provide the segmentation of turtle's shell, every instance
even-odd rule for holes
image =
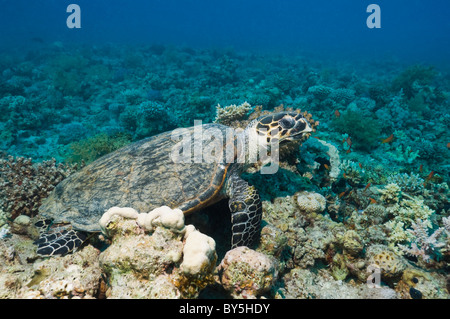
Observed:
[[[55,223],[71,223],[75,229],[92,232],[100,230],[98,222],[105,211],[114,206],[134,208],[140,212],[148,212],[155,208],[166,205],[172,208],[180,208],[183,212],[188,213],[224,198],[222,190],[230,164],[211,162],[195,163],[192,154],[188,152],[190,163],[177,163],[173,161],[173,154],[178,153],[181,145],[188,146],[181,141],[191,141],[191,150],[203,150],[211,153],[212,139],[203,137],[202,145],[198,144],[202,137],[195,138],[193,126],[182,131],[190,138],[176,140],[180,135],[167,132],[133,143],[100,158],[67,178],[57,185],[49,197],[45,199],[40,208],[40,216],[53,219]],[[213,129],[221,132],[225,138],[227,126],[216,124],[206,124],[201,126],[203,132]],[[223,147],[225,142],[220,142]]]

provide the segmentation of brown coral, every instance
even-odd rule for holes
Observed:
[[[8,156],[6,159],[0,159],[0,207],[13,218],[20,215],[35,216],[42,201],[54,188],[61,181],[72,173],[78,169],[77,165],[70,165],[56,164],[55,158],[35,165],[30,158]]]

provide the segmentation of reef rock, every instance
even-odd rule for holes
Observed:
[[[264,254],[245,247],[238,247],[227,252],[224,258],[218,268],[220,274],[220,280],[223,286],[234,298],[238,299],[245,298],[255,298],[270,290],[278,276],[277,263],[275,259]]]
[[[89,299],[97,297],[100,291],[99,291],[101,276],[101,269],[98,262],[99,250],[89,245],[74,253],[61,257],[48,258],[33,264],[34,273],[27,285],[23,287],[22,292],[19,297],[22,298],[44,298],[48,299],[57,298],[62,298],[66,299],[73,298],[80,298]]]
[[[212,282],[213,272],[217,258],[214,240],[198,231],[191,225],[184,226],[184,217],[181,211],[167,207],[160,207],[148,213],[139,213],[131,208],[125,208],[113,207],[102,216],[100,223],[104,233],[111,239],[111,244],[105,251],[100,254],[100,265],[108,277],[110,287],[105,295],[110,298],[190,298],[197,297],[200,290]]]
[[[312,214],[316,214],[320,213],[324,211],[326,207],[326,200],[321,194],[310,192],[303,191],[296,194],[297,203],[301,211],[308,215]]]

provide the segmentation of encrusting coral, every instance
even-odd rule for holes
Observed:
[[[275,259],[264,254],[245,247],[238,247],[227,252],[218,268],[220,276],[220,281],[225,289],[235,298],[243,298],[247,299],[251,298],[255,298],[269,291],[278,276],[277,263]]]

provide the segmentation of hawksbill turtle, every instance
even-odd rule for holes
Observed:
[[[223,147],[219,152],[231,149],[231,161],[224,160],[225,156],[213,161],[196,161],[195,157],[198,150],[211,153],[212,140],[220,140],[204,134],[196,138],[196,126],[183,129],[184,142],[177,141],[175,131],[166,132],[130,144],[98,159],[60,182],[40,206],[39,213],[42,219],[36,225],[48,229],[45,219],[55,225],[70,224],[68,228],[58,232],[43,233],[37,242],[39,255],[63,255],[79,247],[87,237],[88,233],[101,231],[99,221],[104,213],[111,207],[132,207],[141,212],[147,212],[164,205],[173,209],[178,208],[188,214],[215,203],[224,198],[229,198],[229,206],[231,213],[232,235],[232,248],[251,245],[258,239],[262,214],[262,206],[257,190],[239,176],[248,166],[248,156],[240,164],[237,157],[239,137],[246,136],[246,139],[241,139],[244,149],[255,150],[255,145],[265,145],[268,149],[272,142],[294,141],[307,137],[312,130],[309,119],[300,113],[284,111],[265,115],[251,121],[246,128],[233,136],[215,144]],[[215,132],[227,136],[232,128],[219,124],[201,124],[202,131]],[[174,161],[173,155],[181,152],[176,149],[183,144],[188,151],[188,160]]]

